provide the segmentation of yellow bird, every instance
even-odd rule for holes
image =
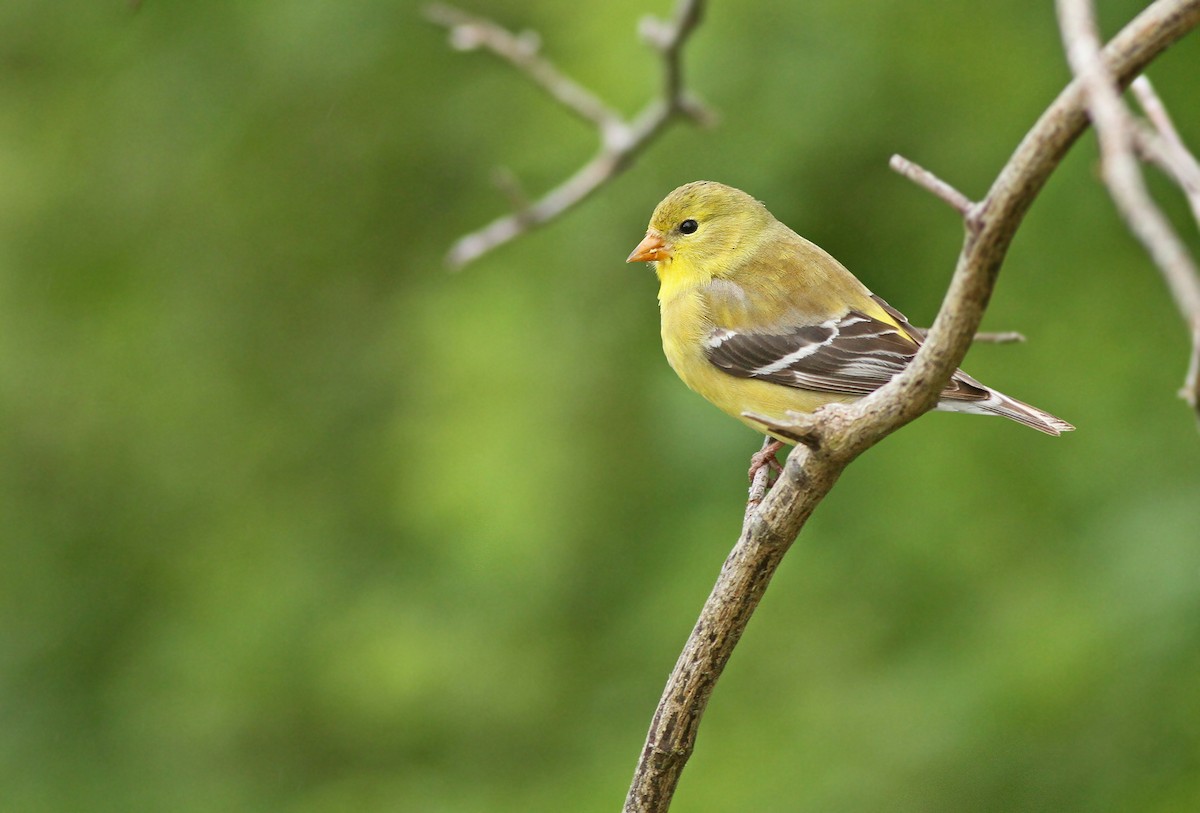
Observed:
[[[923,336],[904,316],[869,290],[833,257],[774,218],[762,203],[738,189],[710,181],[698,181],[676,188],[654,210],[646,235],[626,261],[652,263],[660,283],[661,332],[666,359],[685,384],[725,412],[761,432],[788,443],[797,442],[742,413],[756,413],[786,426],[788,410],[807,414],[829,403],[853,401],[881,387],[914,358]],[[1004,417],[1054,436],[1075,427],[1053,415],[995,391],[958,370],[942,393],[936,409]]]

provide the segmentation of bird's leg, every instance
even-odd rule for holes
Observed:
[[[782,467],[775,456],[785,444],[780,440],[768,439],[761,450],[752,455],[748,475],[751,482],[753,482],[758,471],[766,466],[777,475],[782,472]]]

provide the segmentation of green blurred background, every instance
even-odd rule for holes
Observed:
[[[3,811],[557,811],[618,810],[662,684],[739,528],[754,434],[684,390],[660,355],[653,274],[624,264],[655,203],[678,183],[709,177],[748,189],[921,325],[933,319],[962,237],[948,208],[886,168],[893,151],[912,157],[977,198],[1067,75],[1049,1],[716,2],[686,52],[689,82],[722,116],[716,129],[673,128],[626,174],[567,216],[453,276],[440,266],[450,242],[506,209],[488,177],[503,164],[539,193],[589,157],[595,136],[488,55],[454,53],[413,1],[147,0],[137,12],[120,0],[6,0],[0,13],[0,801]],[[1052,179],[1017,236],[984,327],[1026,332],[1027,345],[973,348],[967,370],[1078,425],[1058,441],[1003,421],[934,414],[901,431],[851,467],[791,552],[712,700],[675,811],[1197,811],[1200,797],[1200,434],[1177,392],[1187,362],[1186,334],[1160,279],[1098,185],[1090,133]],[[620,0],[601,6],[512,0],[471,5],[510,26],[540,30],[549,56],[624,112],[634,112],[658,87],[657,64],[633,33],[643,13],[669,13],[669,0]],[[1150,73],[1193,147],[1200,145],[1200,33],[1156,62]],[[1153,185],[1195,251],[1200,245],[1179,196],[1156,177]],[[1101,3],[1110,34],[1142,4]]]

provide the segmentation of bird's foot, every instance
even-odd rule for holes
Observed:
[[[785,444],[778,440],[772,440],[759,451],[752,455],[748,476],[751,483],[753,483],[758,472],[764,467],[768,468],[768,480],[770,480],[770,475],[773,471],[777,477],[782,471],[782,466],[778,461],[776,455]]]

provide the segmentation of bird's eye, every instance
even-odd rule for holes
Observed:
[[[688,235],[694,233],[698,228],[698,224],[696,220],[690,218],[683,221],[679,226],[679,231],[683,234]]]

